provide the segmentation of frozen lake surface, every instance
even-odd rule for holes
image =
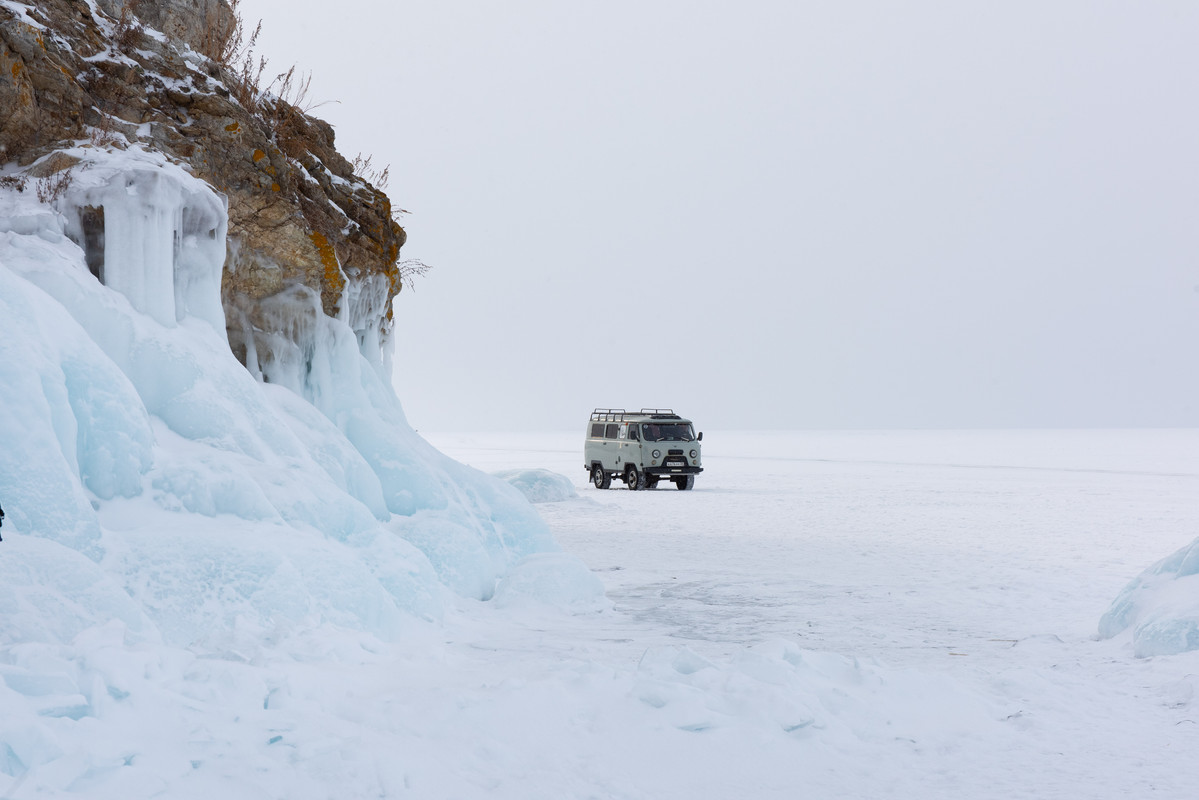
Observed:
[[[1199,653],[1135,659],[1127,636],[1099,641],[1096,623],[1122,588],[1145,568],[1199,536],[1199,431],[1134,431],[706,433],[704,465],[694,491],[593,489],[581,462],[581,434],[427,434],[442,452],[487,472],[541,467],[570,477],[579,497],[538,506],[562,546],[600,574],[615,611],[593,617],[541,618],[479,635],[540,672],[555,658],[636,670],[639,681],[670,653],[675,670],[660,698],[640,698],[662,716],[613,735],[633,743],[610,797],[783,797],[811,791],[822,797],[1192,797],[1199,763]],[[775,697],[761,688],[772,681],[747,663],[746,655],[786,645],[797,644],[805,668],[787,676],[799,682]],[[593,751],[602,763],[619,746],[575,730],[557,745]],[[812,723],[762,720],[805,691]],[[681,740],[654,728],[667,720],[686,735]]]
[[[1199,536],[1199,430],[1090,432],[705,433],[705,470],[691,492],[595,490],[582,466],[581,433],[429,435],[434,446],[529,493],[564,554],[538,550],[512,565],[487,601],[439,590],[426,619],[372,601],[369,572],[308,527],[162,510],[149,497],[98,503],[107,553],[100,567],[62,545],[6,524],[0,557],[0,798],[293,800],[378,797],[420,800],[710,800],[811,797],[922,800],[1193,798],[1199,767],[1199,651],[1137,659],[1131,631],[1100,640],[1098,622],[1129,581]],[[453,527],[429,510],[413,517],[433,554],[448,539],[442,578],[479,579],[452,546],[463,525],[493,522],[497,513],[540,521],[516,493],[454,464],[457,503],[494,488],[475,522],[462,515]],[[1165,588],[1178,609],[1196,608],[1195,575]],[[302,567],[322,579],[309,606],[288,574]],[[317,475],[288,465],[286,478],[313,494]],[[363,550],[360,563],[378,568],[388,550]],[[203,635],[180,637],[177,624],[201,626]],[[297,488],[281,493],[288,502],[307,499]]]

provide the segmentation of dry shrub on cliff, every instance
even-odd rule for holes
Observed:
[[[18,192],[23,192],[27,184],[27,177],[23,175],[10,175],[8,176],[0,176],[0,187],[14,190]]]
[[[128,54],[136,50],[141,43],[144,33],[144,27],[138,18],[138,12],[144,0],[129,0],[122,8],[113,30],[112,38],[121,52]]]
[[[417,277],[423,277],[431,268],[431,266],[417,259],[409,259],[405,260],[397,261],[396,266],[397,271],[400,278],[401,286],[406,286],[414,289],[413,279]]]
[[[69,168],[36,180],[35,187],[36,194],[40,202],[47,204],[53,204],[66,193],[73,182],[74,174]]]
[[[267,66],[267,59],[255,52],[262,25],[261,19],[250,32],[246,26],[240,10],[240,0],[228,0],[232,14],[206,31],[201,47],[201,53],[217,64],[227,68],[230,94],[251,113],[258,113],[262,92],[262,78]]]
[[[268,83],[263,83],[269,60],[255,51],[262,28],[261,19],[251,31],[246,25],[240,11],[240,0],[229,0],[232,15],[224,26],[218,26],[207,34],[202,49],[204,55],[228,69],[230,93],[246,110],[260,118],[285,151],[296,144],[303,126],[298,124],[297,116],[305,114],[324,103],[313,103],[309,98],[311,75],[298,72],[295,66],[277,75]]]
[[[268,62],[264,56],[258,56],[256,60],[253,48],[258,33],[257,29],[240,60],[229,65],[232,75],[230,90],[234,98],[249,112],[255,114],[259,113],[262,95],[261,82]]]
[[[307,125],[303,119],[314,109],[326,104],[329,101],[313,102],[309,95],[311,80],[311,73],[298,73],[295,66],[276,76],[262,94],[270,99],[263,99],[260,105],[261,116],[283,151],[298,159],[306,149]]]
[[[261,20],[257,25],[247,41],[244,22],[240,12],[240,0],[227,0],[232,13],[228,18],[221,19],[204,33],[200,53],[218,64],[232,65],[245,55],[244,51],[253,49],[261,29]]]
[[[372,161],[373,156],[359,153],[351,162],[353,174],[361,178],[378,189],[385,190],[389,181],[389,173],[390,165],[385,166],[380,169],[373,166]]]
[[[104,149],[120,146],[122,150],[126,144],[124,138],[116,128],[113,117],[102,112],[99,115],[99,120],[97,125],[87,127],[87,140],[93,147]]]

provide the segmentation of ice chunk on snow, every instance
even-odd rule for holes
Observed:
[[[23,724],[6,721],[0,721],[0,771],[14,778],[19,778],[29,772],[31,768],[57,760],[64,755],[63,749],[56,743],[54,734],[49,726],[40,721]],[[5,689],[0,686],[0,701],[7,699],[3,697]],[[12,707],[12,703],[5,703],[4,707],[8,709]]]
[[[517,488],[531,503],[541,503],[558,502],[579,497],[569,477],[543,469],[517,469],[491,473],[496,477],[507,482]]]
[[[498,583],[495,593],[495,604],[500,607],[527,606],[547,606],[573,614],[594,613],[609,609],[612,604],[605,596],[602,581],[576,557],[563,553],[547,553],[528,556],[516,564]]]
[[[1192,604],[1190,609],[1177,606],[1171,609],[1160,609],[1136,628],[1133,636],[1134,652],[1137,657],[1148,657],[1160,655],[1172,655],[1192,650],[1199,650],[1199,616]],[[1192,598],[1199,594],[1199,581],[1190,581],[1186,591]]]
[[[1193,543],[1151,566],[1127,585],[1100,620],[1099,633],[1102,638],[1112,638],[1131,627],[1134,652],[1137,657],[1174,654],[1191,650],[1199,650],[1199,538]]]

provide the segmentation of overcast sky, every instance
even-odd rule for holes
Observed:
[[[264,21],[260,48],[280,70],[294,63],[311,72],[314,99],[338,101],[313,112],[335,124],[341,151],[391,165],[390,197],[410,213],[405,256],[432,264],[433,272],[397,300],[396,385],[413,427],[430,431],[581,429],[592,406],[672,406],[705,429],[804,428],[1196,426],[1199,414],[1199,2],[697,2],[242,0],[246,18]]]

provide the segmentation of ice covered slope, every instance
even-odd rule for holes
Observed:
[[[0,647],[30,642],[67,642],[84,628],[118,618],[134,636],[190,647],[226,636],[233,628],[331,623],[394,639],[410,617],[438,618],[447,588],[467,597],[488,599],[500,577],[525,556],[557,549],[542,520],[515,488],[445,458],[412,432],[379,364],[364,360],[351,328],[320,313],[315,299],[302,291],[279,300],[276,313],[305,328],[296,345],[275,351],[256,380],[228,351],[219,295],[226,223],[223,198],[178,166],[138,148],[116,153],[77,149],[76,180],[53,209],[36,201],[33,188],[0,190],[0,499],[6,514],[0,556]],[[88,240],[80,220],[102,208],[105,238]]]

